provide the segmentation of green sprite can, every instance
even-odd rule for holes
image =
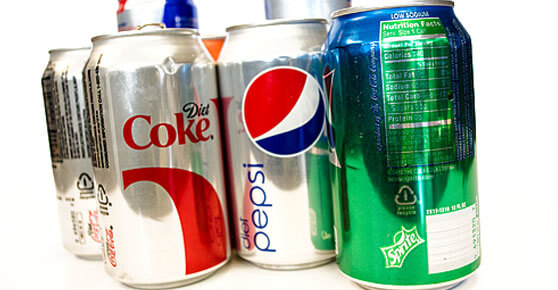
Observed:
[[[453,1],[425,1],[392,1],[388,6],[348,8],[334,12],[332,26],[326,41],[324,56],[324,78],[329,104],[327,128],[330,147],[330,159],[334,196],[333,204],[338,266],[346,276],[365,288],[404,289],[440,289],[452,287],[474,273],[480,265],[480,240],[475,149],[476,145],[471,38],[454,15]]]

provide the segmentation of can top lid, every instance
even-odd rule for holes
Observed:
[[[346,8],[341,9],[333,12],[331,18],[335,18],[346,15],[362,12],[384,9],[391,8],[403,7],[416,6],[447,6],[454,7],[454,0],[393,0],[390,1],[382,0],[379,1],[371,1],[370,5],[364,6],[358,6]]]
[[[53,49],[48,51],[49,54],[56,54],[69,52],[80,51],[90,51],[91,49],[91,47],[81,47],[79,48],[63,48]]]
[[[328,20],[321,18],[302,18],[298,19],[287,19],[267,20],[262,22],[254,23],[242,24],[231,26],[226,29],[226,32],[245,29],[260,27],[279,25],[286,24],[312,23],[319,23],[328,24]]]
[[[112,34],[108,34],[96,36],[91,39],[93,43],[98,41],[112,39],[140,36],[157,35],[155,36],[170,35],[199,35],[198,30],[189,28],[163,28],[165,29],[149,30],[135,30],[120,32]]]
[[[204,40],[222,39],[226,38],[226,35],[222,34],[209,34],[205,35],[201,35],[201,38]]]

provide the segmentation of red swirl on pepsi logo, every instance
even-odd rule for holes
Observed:
[[[282,66],[266,70],[254,77],[248,86],[243,99],[242,110],[243,121],[250,140],[260,149],[270,155],[277,157],[292,157],[303,153],[311,148],[318,140],[322,134],[325,122],[324,103],[322,90],[318,82],[307,72],[296,67]]]

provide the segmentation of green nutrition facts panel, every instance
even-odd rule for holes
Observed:
[[[381,46],[381,58],[386,125],[387,147],[387,159],[389,167],[401,167],[440,164],[455,161],[455,143],[452,106],[451,68],[449,44],[444,27],[438,18],[425,18],[413,20],[387,21],[381,22],[380,38]]]

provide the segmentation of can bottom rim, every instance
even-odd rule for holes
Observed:
[[[341,271],[342,275],[346,277],[355,283],[359,286],[363,288],[367,289],[400,290],[440,290],[449,289],[453,288],[464,281],[469,278],[477,272],[478,268],[472,272],[465,276],[457,279],[440,283],[432,284],[419,285],[405,286],[395,285],[379,284],[365,281],[353,278]]]
[[[331,257],[326,258],[322,260],[307,263],[297,264],[288,264],[284,265],[270,264],[262,263],[251,261],[239,255],[243,259],[258,267],[271,270],[285,271],[294,270],[298,270],[312,268],[324,265],[329,263],[335,260],[335,254]]]
[[[175,288],[195,283],[205,279],[211,276],[230,261],[230,257],[223,262],[209,269],[194,274],[188,275],[191,276],[180,280],[162,283],[136,283],[125,281],[119,281],[127,286],[138,289],[164,289]]]

